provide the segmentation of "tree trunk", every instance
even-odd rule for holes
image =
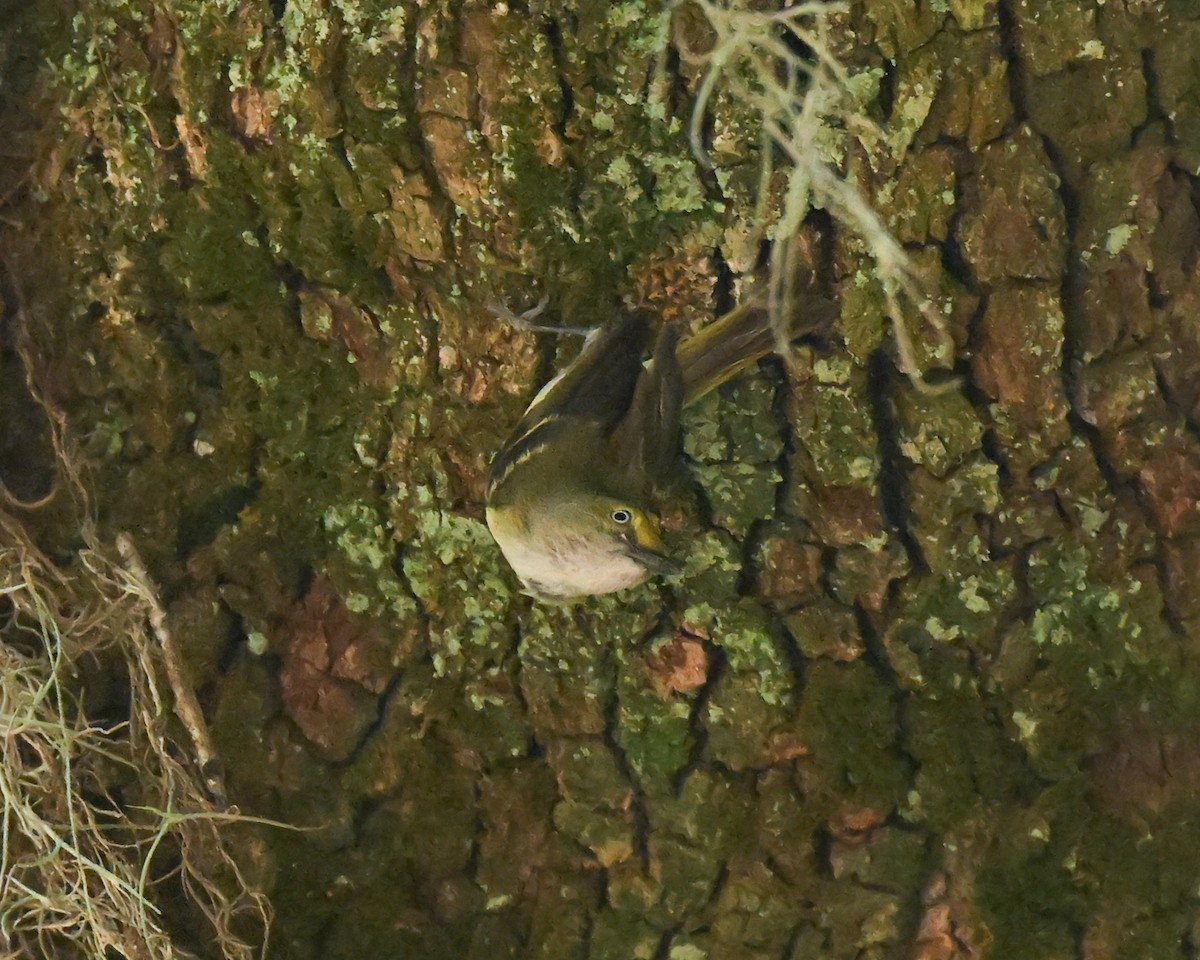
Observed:
[[[633,301],[695,327],[744,294],[760,254],[758,133],[751,106],[717,90],[705,129],[713,170],[697,163],[686,134],[706,33],[681,9],[671,27],[654,4],[245,2],[83,0],[76,12],[7,3],[5,128],[22,172],[5,180],[6,337],[27,340],[36,391],[64,416],[103,540],[130,532],[162,592],[240,811],[304,828],[259,827],[244,867],[275,904],[271,958],[567,958],[1183,958],[1196,956],[1200,834],[1200,275],[1200,10],[1186,0],[853,2],[832,39],[883,136],[850,140],[841,156],[944,304],[959,380],[939,393],[920,390],[901,371],[871,261],[836,211],[809,216],[814,265],[839,313],[829,337],[724,388],[689,411],[684,430],[698,500],[674,535],[683,577],[564,609],[523,598],[481,521],[486,463],[540,382],[576,345],[498,322],[488,305],[524,309],[545,294],[562,324],[591,326]],[[22,503],[40,499],[48,446],[18,389],[1,412],[0,478]],[[61,503],[25,513],[41,543],[68,564],[80,513]],[[934,350],[911,316],[923,367]]]

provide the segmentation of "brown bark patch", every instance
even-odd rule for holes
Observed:
[[[376,715],[376,696],[384,690],[392,674],[385,639],[371,623],[351,612],[328,577],[317,576],[305,597],[289,611],[272,633],[272,647],[281,655],[280,681],[285,711],[306,737],[334,761],[349,757]]]

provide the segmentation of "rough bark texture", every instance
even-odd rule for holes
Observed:
[[[756,260],[754,117],[718,96],[711,125],[715,174],[698,169],[681,130],[698,76],[686,57],[654,75],[663,20],[640,0],[499,5],[318,0],[87,0],[74,9],[7,3],[5,148],[14,159],[3,223],[8,339],[27,326],[38,359],[36,381],[80,443],[102,536],[131,531],[167,598],[241,810],[307,827],[302,833],[263,828],[246,861],[276,906],[272,958],[885,958],[1183,958],[1196,956],[1200,841],[1200,274],[1200,11],[1191,0],[854,2],[838,51],[879,93],[869,105],[887,141],[847,160],[944,295],[963,387],[927,397],[896,372],[869,261],[834,223],[819,266],[841,309],[832,345],[806,355],[788,379],[770,365],[700,405],[686,425],[702,508],[676,540],[688,563],[681,580],[562,610],[521,598],[480,520],[485,462],[549,367],[554,344],[492,320],[485,305],[549,300],[567,322],[598,323],[629,296],[692,324],[702,322]],[[17,500],[45,487],[44,433],[18,388],[3,410],[0,471]],[[69,563],[75,513],[62,503],[28,514],[31,527]]]

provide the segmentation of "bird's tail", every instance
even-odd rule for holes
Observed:
[[[685,404],[691,403],[735,377],[775,351],[781,341],[792,342],[806,336],[819,335],[827,329],[836,313],[836,305],[817,290],[815,277],[807,276],[792,300],[794,306],[787,315],[773,318],[766,295],[759,293],[680,343],[676,353],[682,374]],[[776,324],[783,325],[782,338],[776,336]]]

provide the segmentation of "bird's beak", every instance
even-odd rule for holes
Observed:
[[[653,575],[671,575],[680,572],[680,566],[666,555],[666,549],[654,521],[643,516],[634,520],[633,527],[627,539],[627,553]]]

